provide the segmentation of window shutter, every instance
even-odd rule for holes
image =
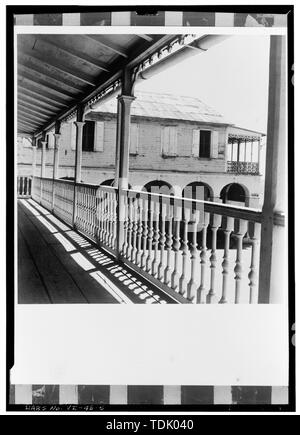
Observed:
[[[161,134],[161,150],[163,155],[167,155],[169,151],[169,127],[162,127]]]
[[[176,155],[177,153],[177,128],[175,127],[170,127],[169,142],[169,154],[172,155]]]
[[[71,148],[72,150],[76,150],[76,129],[77,131],[76,125],[73,121],[69,126],[69,135],[71,144]]]
[[[199,153],[200,137],[200,130],[196,129],[193,129],[193,134],[192,151],[192,155],[195,157],[199,157]]]
[[[134,154],[134,155],[138,154],[139,136],[139,125],[136,123],[132,123],[130,126],[130,154]]]
[[[54,147],[54,137],[53,132],[51,132],[47,134],[48,149],[53,149]]]
[[[219,133],[217,131],[213,131],[212,134],[212,140],[211,157],[214,158],[218,158],[218,147]]]
[[[104,121],[99,121],[95,122],[95,131],[94,150],[97,151],[102,152],[104,149]]]

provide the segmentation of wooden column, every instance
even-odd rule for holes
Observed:
[[[76,214],[77,194],[76,183],[81,183],[82,154],[82,147],[83,131],[83,127],[85,123],[83,117],[84,119],[84,109],[82,106],[78,106],[77,111],[77,117],[75,122],[76,128],[76,139],[75,162],[74,186],[73,213],[73,226],[75,226],[76,220]]]
[[[276,216],[286,212],[287,206],[287,143],[286,120],[286,108],[287,104],[286,95],[286,37],[271,35],[270,41],[269,95],[268,108],[268,120],[266,154],[265,187],[262,224],[261,229],[261,241],[259,283],[259,303],[281,303],[287,300],[288,292],[287,267],[287,233],[285,227],[277,224]]]
[[[122,94],[118,96],[118,106],[117,129],[117,139],[116,160],[118,164],[116,171],[116,177],[118,189],[118,205],[117,212],[118,216],[117,229],[117,251],[120,255],[124,241],[124,226],[126,201],[124,199],[124,194],[123,189],[128,189],[129,163],[129,151],[130,129],[130,113],[131,105],[135,98],[133,94],[134,78],[129,70],[124,70],[122,78]]]
[[[121,116],[122,106],[120,101],[117,97],[117,109],[116,130],[116,141],[115,162],[115,170],[114,183],[114,187],[118,188],[119,182],[119,172],[120,142],[120,132]]]
[[[35,176],[36,168],[36,151],[37,149],[36,138],[33,137],[32,140],[32,174],[33,178]]]
[[[46,161],[46,147],[47,141],[45,139],[45,134],[43,134],[43,137],[41,142],[42,146],[41,163],[41,178],[43,178],[45,177]]]
[[[57,123],[55,127],[54,140],[55,140],[54,145],[54,151],[53,170],[53,179],[57,179],[58,178],[59,162],[59,148],[61,136],[60,131],[60,123]]]

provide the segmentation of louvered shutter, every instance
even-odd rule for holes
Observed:
[[[168,155],[169,151],[169,127],[162,127],[161,134],[161,150],[163,155]]]
[[[212,134],[212,139],[211,156],[213,158],[218,158],[218,147],[219,133],[217,131],[213,131]]]
[[[102,152],[104,149],[104,121],[99,121],[95,122],[95,131],[94,150],[97,151]]]
[[[50,132],[50,134],[49,132],[47,136],[48,140],[48,149],[53,149],[54,147],[54,136],[53,132]]]
[[[132,123],[130,126],[130,154],[134,154],[134,155],[138,154],[139,136],[139,125],[135,123]]]
[[[169,148],[169,154],[172,155],[176,155],[177,153],[177,128],[175,127],[170,127],[169,141],[169,145],[168,150]]]
[[[200,139],[200,130],[196,129],[193,129],[192,149],[192,155],[195,157],[199,157],[199,153]]]
[[[70,139],[71,147],[72,150],[76,150],[76,129],[77,131],[76,124],[73,122],[72,121],[69,125],[69,135]]]

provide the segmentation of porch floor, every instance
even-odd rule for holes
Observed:
[[[161,303],[178,303],[161,290],[153,286],[128,267],[119,263],[110,255],[82,235],[78,233],[54,216],[47,210],[31,199],[18,199],[18,304],[79,303],[139,303]]]

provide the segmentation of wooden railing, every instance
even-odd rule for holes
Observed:
[[[232,161],[228,161],[227,164],[227,172],[231,173],[257,175],[259,174],[259,164],[254,162],[244,162]]]
[[[32,177],[30,176],[18,176],[17,179],[17,196],[20,197],[30,197],[31,195],[32,181]]]
[[[109,251],[122,262],[126,264],[180,302],[187,303],[252,303],[257,303],[259,283],[258,279],[261,220],[261,211],[222,204],[131,190],[118,190],[112,187],[91,185],[62,180],[40,179],[35,176],[33,186],[33,198],[66,222],[95,242]]]

